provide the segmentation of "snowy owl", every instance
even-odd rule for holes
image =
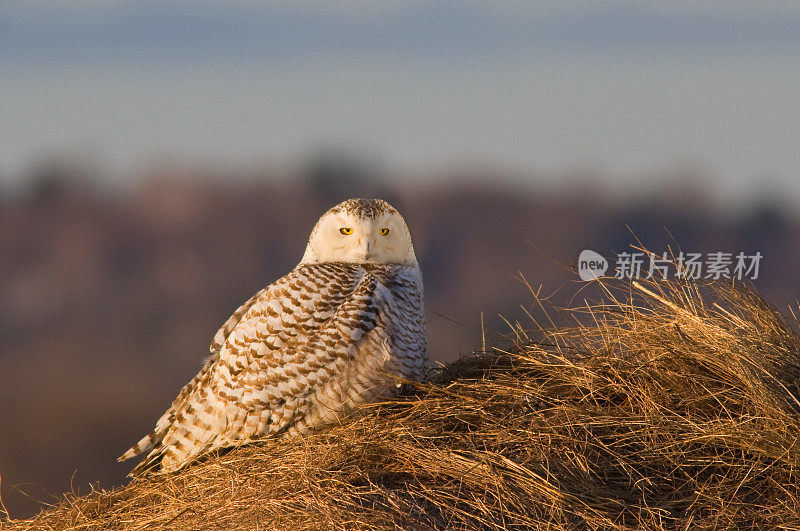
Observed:
[[[216,334],[210,347],[212,355],[198,374],[184,387],[156,425],[154,430],[118,459],[123,460],[150,451],[131,474],[150,470],[175,471],[208,452],[274,434],[302,434],[340,418],[359,404],[395,394],[400,378],[420,380],[428,369],[421,274],[406,223],[396,209],[382,200],[349,199],[327,211],[313,228],[302,260],[291,272],[263,289],[239,307]]]

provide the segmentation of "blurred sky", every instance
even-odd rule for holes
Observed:
[[[108,179],[123,182],[155,159],[246,168],[267,164],[293,165],[323,150],[349,152],[389,169],[387,175],[411,174],[423,176],[438,169],[465,167],[499,168],[516,179],[559,180],[566,174],[585,174],[617,190],[657,188],[678,174],[705,174],[708,187],[727,198],[767,197],[796,204],[800,199],[800,1],[585,2],[569,1],[406,1],[268,2],[3,0],[0,4],[0,183],[15,187],[41,161],[78,156],[99,165]]]

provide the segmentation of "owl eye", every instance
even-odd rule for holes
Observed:
[[[353,229],[348,227],[344,227],[339,229],[341,234],[345,235],[349,235],[353,233]]]
[[[389,231],[389,229],[387,228],[383,228],[379,230],[379,234],[383,236],[388,235]]]

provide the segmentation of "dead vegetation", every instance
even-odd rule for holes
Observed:
[[[800,341],[787,320],[752,292],[730,286],[655,281],[644,285],[605,286],[604,300],[569,311],[577,324],[569,328],[518,330],[515,347],[461,360],[441,369],[411,395],[397,401],[369,407],[363,414],[323,433],[302,439],[268,441],[215,456],[178,474],[135,480],[125,488],[66,499],[29,521],[4,521],[6,529],[146,529],[162,527],[180,529],[371,529],[375,528],[520,529],[753,528],[800,528],[800,428],[797,386],[800,381]]]

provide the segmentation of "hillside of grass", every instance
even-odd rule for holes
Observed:
[[[574,327],[517,327],[513,346],[467,358],[435,370],[428,380],[398,400],[369,406],[338,426],[308,437],[270,440],[215,455],[176,474],[136,479],[124,488],[68,498],[31,520],[5,520],[3,529],[385,529],[406,528],[463,529],[638,529],[643,527],[671,529],[735,527],[800,528],[800,342],[794,324],[751,291],[727,285],[701,285],[678,282],[605,284],[602,299],[568,311]]]

